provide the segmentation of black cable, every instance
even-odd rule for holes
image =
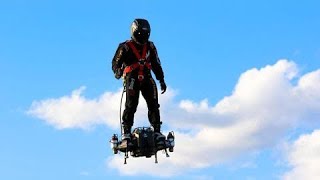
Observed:
[[[125,86],[126,85],[124,85],[121,97],[120,104],[120,110],[119,114],[120,114],[119,120],[120,124],[121,134],[122,136],[123,131],[122,124],[121,119],[122,121],[122,113],[121,115],[122,111],[122,103],[124,92],[126,91]]]

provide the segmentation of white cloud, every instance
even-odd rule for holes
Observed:
[[[55,98],[38,101],[33,102],[29,110],[28,109],[28,114],[32,115],[40,119],[45,121],[51,125],[59,129],[70,128],[82,128],[86,129],[98,124],[106,124],[111,127],[117,127],[117,118],[119,105],[119,101],[121,94],[121,90],[115,93],[107,92],[102,95],[96,99],[88,99],[81,95],[85,88],[86,87],[82,87],[73,91],[70,96],[64,96],[59,98],[53,99]]]
[[[310,121],[316,121],[319,119],[320,113],[319,108],[320,110],[320,69],[306,74],[302,77],[299,80],[297,87],[296,87],[294,92],[296,96],[299,96],[299,100],[298,102],[304,105],[305,114],[307,117],[306,119]]]
[[[319,101],[320,97],[320,70],[308,73],[300,77],[298,75],[298,67],[293,61],[280,60],[275,64],[259,69],[254,68],[243,73],[240,77],[231,95],[225,97],[212,107],[206,99],[199,102],[195,102],[189,99],[178,102],[174,102],[175,92],[170,89],[164,96],[160,95],[161,112],[163,121],[171,130],[176,130],[176,149],[171,158],[161,158],[159,164],[153,166],[153,160],[141,158],[137,159],[130,158],[127,165],[123,167],[123,159],[117,155],[108,162],[108,167],[117,169],[120,173],[127,174],[175,175],[193,168],[201,168],[231,161],[240,156],[256,152],[264,148],[273,147],[283,139],[286,132],[306,119],[312,119],[316,121],[316,116],[320,109]],[[56,99],[38,101],[32,105],[29,112],[35,116],[42,119],[58,128],[85,127],[100,124],[106,124],[111,127],[118,127],[118,110],[121,91],[115,93],[107,92],[100,97],[92,100],[84,98],[79,90],[72,93],[72,95]],[[146,106],[144,102],[139,107],[136,119],[146,119]],[[142,169],[140,166],[143,161],[151,165]],[[135,122],[135,125],[140,126],[141,122]],[[299,81],[295,84],[295,80]]]
[[[288,151],[288,161],[290,166],[292,166],[292,170],[286,173],[283,177],[283,179],[288,180],[306,180],[304,179],[312,180],[316,180],[320,179],[320,173],[319,169],[320,165],[320,130],[316,130],[310,134],[300,136],[296,141],[289,146]]]
[[[113,128],[119,128],[119,112],[122,89],[120,89],[116,92],[106,92],[99,97],[94,99],[89,99],[83,96],[83,91],[87,88],[83,87],[78,88],[80,89],[75,90],[69,95],[58,98],[52,98],[33,102],[27,113],[44,121],[58,129],[73,128],[78,128],[87,129],[100,124],[105,124]],[[136,119],[146,119],[148,113],[144,110],[147,108],[146,104],[143,100],[143,98],[140,98],[139,109],[136,114]],[[167,104],[168,100],[174,96],[175,92],[169,88],[165,95],[160,98],[160,103],[163,105]],[[124,108],[125,94],[123,98],[122,111]],[[137,124],[142,124],[138,120]]]

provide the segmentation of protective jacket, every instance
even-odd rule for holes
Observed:
[[[130,46],[128,43],[132,43],[140,55],[143,53],[143,46],[145,45],[140,45],[136,43],[133,41],[126,41],[124,42],[119,44],[119,46],[114,57],[112,61],[112,67],[113,71],[116,75],[119,71],[123,72],[126,67],[132,66],[137,63],[139,63],[139,60],[134,51]],[[160,81],[164,79],[164,74],[162,69],[160,60],[158,56],[156,48],[153,43],[154,42],[148,41],[146,44],[147,48],[146,53],[146,58],[145,62],[146,64],[150,63],[151,67],[150,68],[146,67],[143,69],[145,78],[146,77],[151,76],[151,74],[150,70],[152,69],[156,77],[156,79]],[[125,75],[131,74],[130,75],[130,77],[138,77],[139,72],[141,68],[135,68],[135,69]]]

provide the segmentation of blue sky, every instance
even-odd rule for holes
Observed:
[[[221,1],[149,1],[145,0],[131,1],[67,1],[13,0],[0,2],[0,115],[1,119],[0,128],[0,177],[7,180],[22,179],[137,179],[160,178],[181,179],[313,179],[320,177],[315,170],[320,161],[319,128],[320,97],[318,93],[320,81],[320,22],[319,2],[314,0],[300,1]],[[167,93],[160,96],[161,110],[164,132],[174,130],[177,134],[177,149],[170,159],[161,159],[158,166],[153,166],[153,159],[129,159],[129,165],[125,167],[119,163],[123,156],[113,156],[108,143],[110,136],[119,131],[118,122],[119,91],[122,82],[115,80],[111,70],[111,60],[119,43],[130,38],[130,25],[134,18],[147,18],[152,26],[151,39],[157,47],[169,89]],[[141,103],[137,112],[136,125],[147,125],[145,104]],[[318,163],[303,159],[319,159]]]

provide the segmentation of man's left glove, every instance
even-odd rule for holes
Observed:
[[[123,72],[122,68],[118,68],[115,73],[115,77],[116,79],[120,79],[122,77],[123,73]]]
[[[166,83],[165,84],[164,79],[162,79],[161,81],[160,79],[160,82],[161,92],[162,90],[161,94],[165,93],[167,88]]]

